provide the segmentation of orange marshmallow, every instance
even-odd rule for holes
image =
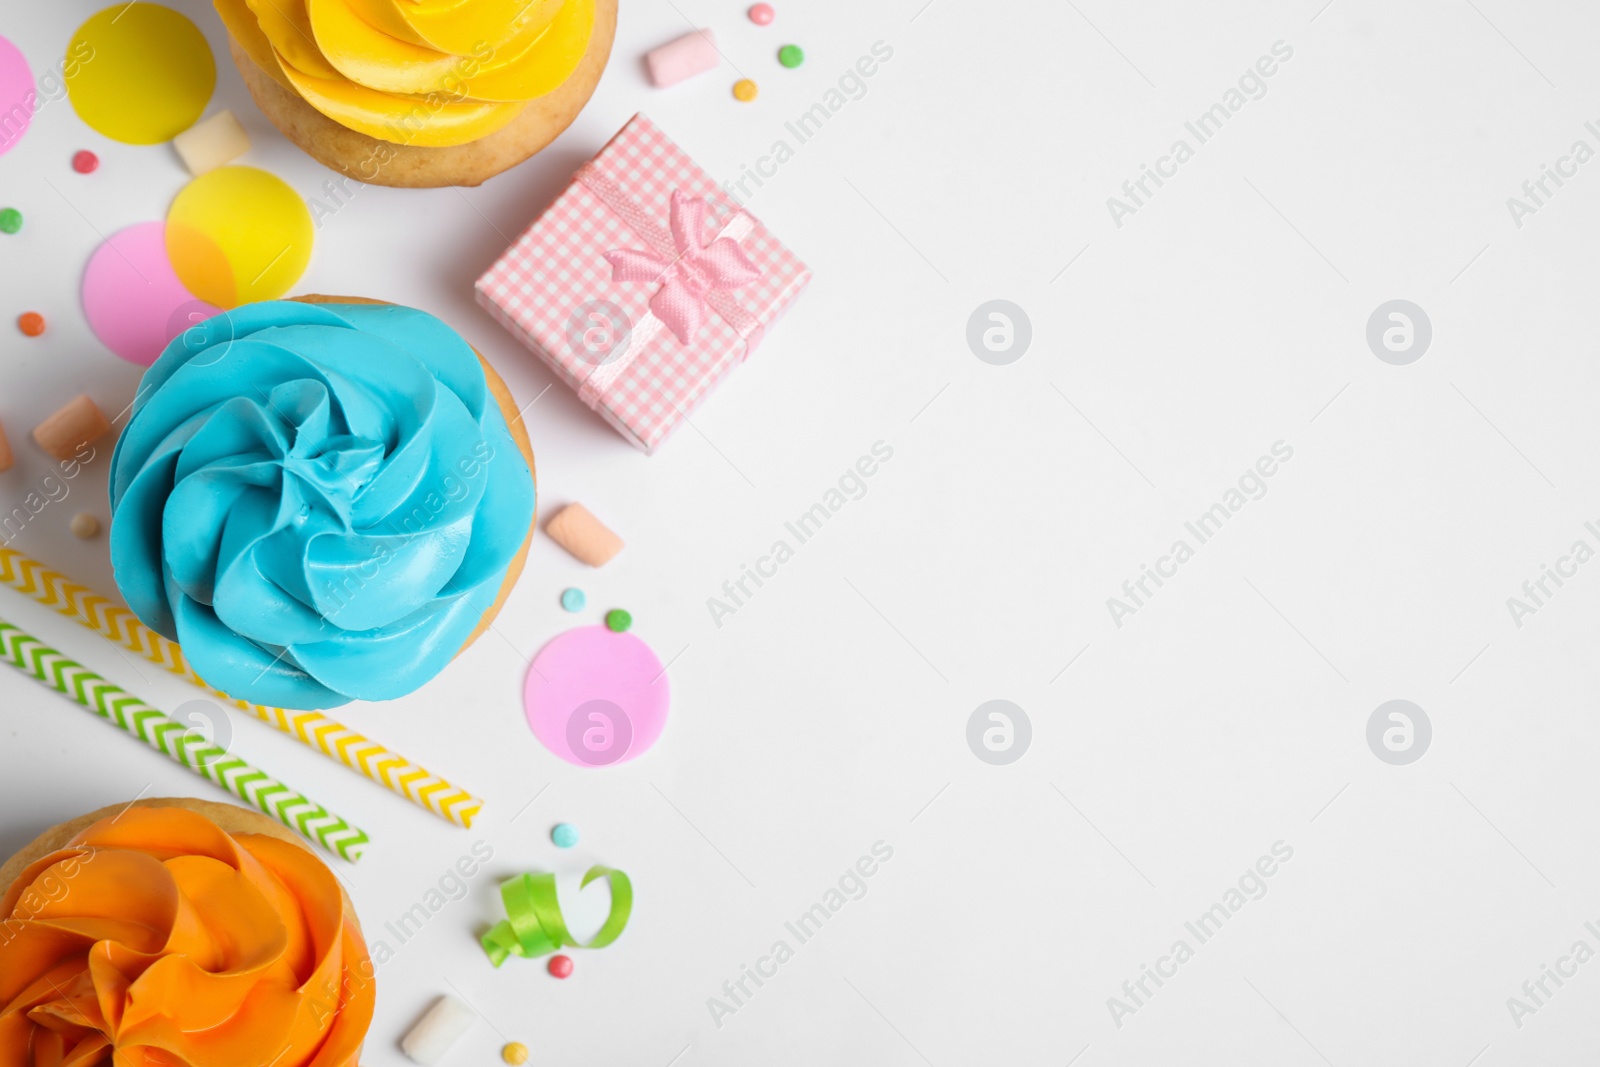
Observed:
[[[581,504],[574,503],[565,507],[547,523],[546,532],[555,541],[579,560],[595,567],[601,567],[624,548],[624,542]]]
[[[97,440],[112,431],[112,426],[98,406],[87,395],[79,395],[46,419],[33,430],[33,439],[43,450],[57,460],[64,461],[75,458],[80,447]]]

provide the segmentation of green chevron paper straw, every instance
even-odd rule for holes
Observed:
[[[360,860],[370,839],[367,834],[309,799],[234,756],[196,730],[176,720],[45,645],[8,622],[0,618],[0,659],[4,660],[192,770],[350,862]]]

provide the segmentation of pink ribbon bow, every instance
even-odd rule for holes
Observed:
[[[706,245],[703,228],[708,204],[702,199],[687,197],[675,190],[671,195],[670,226],[676,255],[670,259],[649,250],[626,249],[605,252],[605,258],[613,267],[613,281],[662,283],[649,302],[650,310],[685,345],[694,337],[710,312],[707,296],[716,291],[734,291],[761,277],[761,272],[736,240],[722,236]]]

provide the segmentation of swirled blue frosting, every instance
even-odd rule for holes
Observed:
[[[430,315],[403,307],[267,302],[243,307],[200,324],[174,340],[147,372],[113,460],[111,550],[117,584],[132,610],[150,627],[178,642],[202,679],[239,700],[294,709],[329,708],[351,701],[399,698],[429,681],[451,661],[492,605],[532,522],[536,487],[472,349],[450,328]]]

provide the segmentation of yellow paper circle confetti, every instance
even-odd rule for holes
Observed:
[[[78,73],[66,80],[72,106],[87,125],[111,139],[130,144],[155,144],[168,141],[194,124],[202,114],[216,85],[216,66],[209,46],[198,28],[187,17],[159,4],[141,2],[109,6],[83,23],[70,42],[65,56]]]
[[[283,296],[304,273],[312,251],[314,232],[309,212],[302,197],[276,176],[252,167],[233,166],[216,169],[191,182],[175,199],[167,217],[166,248],[177,276],[197,298],[224,309]]]

